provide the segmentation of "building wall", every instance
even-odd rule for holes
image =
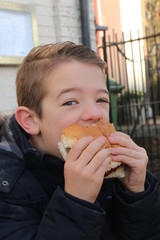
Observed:
[[[113,1],[107,0],[94,0],[95,13],[96,17],[96,23],[100,26],[107,27],[106,34],[106,42],[110,41],[113,42],[115,41],[115,36],[117,36],[119,40],[122,36],[121,28],[121,24],[120,5],[120,0],[111,0]],[[104,37],[104,32],[102,31],[98,31],[97,34],[97,45],[100,46],[98,47],[103,46],[102,38]],[[111,62],[110,55],[108,52],[107,56],[108,66],[110,72]],[[99,47],[98,52],[102,59],[104,56],[103,49]]]
[[[43,44],[52,43],[59,41],[64,41],[68,40],[77,43],[82,43],[81,23],[80,14],[80,6],[78,0],[9,0],[6,2],[10,2],[24,4],[28,4],[35,7],[35,11],[36,15],[38,30],[39,44]],[[4,66],[0,65],[0,112],[6,112],[14,110],[17,107],[15,86],[16,73],[18,69],[18,66]],[[91,43],[91,47],[96,51],[96,43],[95,26],[94,19],[95,21],[93,2],[92,0],[89,0],[89,17],[90,25]]]
[[[119,0],[111,0],[113,1],[105,0],[101,0],[102,17],[102,21],[103,25],[109,26],[108,27],[107,35],[108,33],[111,37],[113,34],[113,30],[120,38],[121,36],[121,22],[120,9],[120,5]]]
[[[107,0],[94,0],[94,4],[96,9],[96,21],[98,25],[104,26],[108,27],[107,34],[108,35],[112,36],[114,31],[120,38],[122,36],[121,31],[121,23],[120,6],[120,0],[111,0],[113,1]]]

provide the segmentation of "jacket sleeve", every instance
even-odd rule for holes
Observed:
[[[3,197],[0,198],[0,239],[9,240],[58,240],[56,239],[65,240],[79,240],[83,239],[90,240],[99,240],[102,230],[104,222],[105,216],[105,212],[100,208],[98,204],[90,204],[90,203],[69,197],[59,186],[53,196],[42,218],[40,214],[40,205],[38,208],[37,203],[34,207],[23,200],[22,202],[3,200]]]
[[[105,217],[105,212],[97,205],[93,204],[77,199],[72,198],[59,188],[55,192],[42,220],[36,236],[35,240],[54,240],[52,239],[79,240],[83,239],[90,240],[99,240],[101,235]]]
[[[114,189],[113,202],[113,206],[115,218],[115,228],[117,229],[119,238],[117,239],[124,240],[130,240],[128,239],[137,240],[156,240],[160,239],[160,196],[158,190],[158,184],[156,179],[151,173],[147,173],[146,184],[146,188],[144,192],[135,194],[136,193],[126,193],[121,184],[116,184]]]

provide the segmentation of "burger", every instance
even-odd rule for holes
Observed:
[[[90,126],[83,126],[78,124],[74,124],[63,130],[61,136],[61,140],[58,144],[58,147],[61,153],[64,160],[66,160],[68,154],[73,145],[80,139],[83,137],[87,136],[91,136],[95,139],[101,136],[105,136],[106,138],[106,142],[103,146],[103,148],[117,147],[119,145],[111,145],[109,141],[108,142],[108,138],[110,134],[116,132],[115,128],[113,124],[106,121],[102,121],[97,122],[97,123]],[[104,178],[124,178],[125,176],[124,166],[122,163],[118,162],[112,161],[112,157],[111,155],[111,160],[105,172]]]

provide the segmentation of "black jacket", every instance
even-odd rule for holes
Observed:
[[[44,154],[38,151],[29,143],[27,135],[16,122],[13,116],[6,121],[0,121],[0,240],[74,240],[136,240],[160,240],[160,201],[158,192],[156,179],[149,173],[147,173],[146,186],[146,190],[142,193],[135,194],[125,192],[119,181],[110,179],[104,181],[102,188],[97,200],[94,204],[78,199],[64,192],[64,179],[63,172],[64,162],[52,156]]]

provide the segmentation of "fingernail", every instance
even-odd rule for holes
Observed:
[[[112,132],[109,136],[109,138],[112,138],[113,137],[113,133]]]
[[[91,141],[93,141],[94,137],[93,139],[93,136],[88,136],[88,139]]]
[[[103,143],[107,142],[106,141],[106,138],[103,136],[101,136],[101,138],[100,136],[98,140]]]

